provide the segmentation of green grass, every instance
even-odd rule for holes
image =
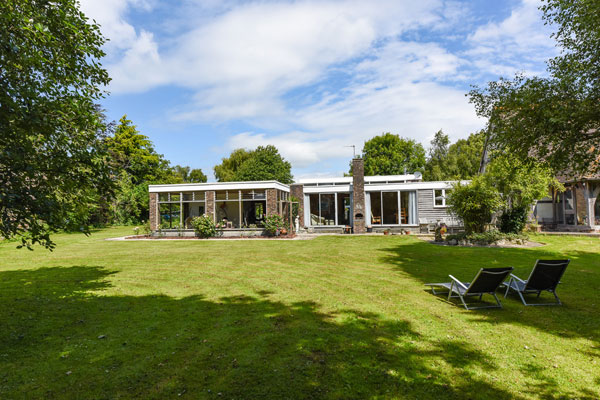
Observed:
[[[131,228],[114,228],[95,232],[90,238],[79,234],[56,235],[57,248],[54,252],[17,250],[14,243],[0,243],[0,399],[37,398],[187,398],[230,399],[363,398],[591,399],[600,397],[600,282],[600,242],[597,238],[537,237],[548,245],[529,249],[469,248],[434,246],[412,237],[359,237],[327,236],[308,241],[104,241],[108,237],[130,234]],[[424,282],[445,281],[448,273],[468,281],[479,267],[513,265],[517,274],[526,278],[536,258],[568,257],[572,259],[558,292],[564,307],[525,307],[513,297],[503,300],[503,310],[467,311],[425,291]]]

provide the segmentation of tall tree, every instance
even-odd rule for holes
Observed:
[[[423,180],[436,181],[447,179],[444,171],[447,166],[449,147],[450,141],[448,135],[444,134],[442,130],[439,130],[435,135],[433,140],[430,142],[431,146],[428,152],[428,158],[425,167],[425,171],[423,175]]]
[[[134,184],[138,184],[144,182],[155,182],[162,181],[161,183],[168,179],[173,179],[173,173],[169,166],[169,162],[160,154],[155,151],[153,144],[148,137],[140,133],[135,125],[124,115],[119,121],[115,131],[114,136],[107,138],[106,142],[111,156],[111,162],[115,175],[119,175],[123,170],[130,176]]]
[[[222,164],[214,166],[214,174],[218,182],[229,182],[235,180],[235,175],[237,171],[240,167],[250,156],[250,151],[241,148],[233,151],[228,158],[222,158]]]
[[[102,49],[104,40],[97,25],[89,21],[79,9],[77,0],[3,0],[0,4],[0,162],[0,237],[21,239],[21,247],[38,243],[50,249],[54,246],[50,236],[56,230],[77,226],[86,231],[87,210],[94,193],[110,191],[111,184],[105,162],[106,153],[102,137],[105,127],[94,103],[104,96],[103,86],[109,83],[109,76],[98,61],[105,55]]]
[[[251,151],[240,149],[234,150],[231,154],[229,158],[223,158],[223,164],[214,167],[215,175],[219,181],[245,181],[276,180],[282,183],[288,184],[293,182],[293,178],[291,172],[291,164],[282,157],[275,146],[269,145],[265,146],[260,146]]]
[[[600,146],[600,52],[600,26],[597,22],[600,14],[600,2],[587,0],[546,0],[541,9],[546,22],[558,26],[553,36],[562,48],[562,53],[548,63],[548,78],[516,76],[513,80],[502,79],[496,82],[490,82],[486,88],[475,88],[469,93],[479,115],[488,118],[494,146],[501,147],[523,159],[532,154],[545,161],[558,170],[570,170],[578,175],[600,170],[599,150]]]
[[[363,147],[363,154],[365,175],[396,175],[406,173],[423,172],[426,161],[424,148],[421,144],[412,139],[406,139],[390,133],[385,133],[379,136],[376,136],[366,141]]]
[[[207,176],[203,173],[201,169],[192,169],[188,166],[183,166],[177,165],[173,167],[174,174],[184,183],[202,183],[207,181]]]

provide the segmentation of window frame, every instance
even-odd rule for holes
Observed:
[[[443,188],[441,189],[432,189],[432,193],[433,195],[432,199],[434,208],[447,208],[448,204],[446,203],[447,195],[446,197],[446,192],[452,190],[450,189]],[[442,205],[437,205],[436,202],[436,191],[442,191]]]

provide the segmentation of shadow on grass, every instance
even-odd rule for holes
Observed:
[[[595,349],[600,346],[600,321],[598,314],[600,307],[600,298],[597,291],[600,286],[600,254],[581,251],[571,251],[562,254],[549,251],[543,247],[531,249],[511,248],[489,248],[441,246],[419,241],[403,242],[396,247],[383,249],[383,261],[419,280],[423,283],[434,282],[447,282],[449,273],[464,281],[470,281],[481,267],[493,267],[514,266],[516,275],[526,279],[529,275],[537,259],[571,258],[571,262],[562,279],[563,284],[559,285],[557,292],[563,303],[561,307],[525,307],[513,293],[507,299],[503,298],[504,291],[498,293],[505,309],[482,312],[470,311],[470,315],[473,321],[496,324],[501,323],[530,326],[558,337],[581,338],[593,341]],[[554,300],[551,294],[544,292],[543,297],[550,301]],[[440,307],[452,307],[441,300]],[[585,354],[592,354],[584,350],[578,350]]]
[[[463,340],[429,341],[420,337],[406,321],[383,320],[378,315],[347,310],[336,316],[320,312],[316,303],[301,302],[290,305],[270,300],[268,291],[261,293],[258,298],[242,296],[210,301],[197,296],[176,299],[166,296],[106,296],[90,294],[110,287],[109,279],[112,273],[101,267],[75,267],[0,272],[0,398],[173,398],[399,398],[515,398],[510,394],[480,379],[479,373],[492,373],[496,368],[482,353]]]

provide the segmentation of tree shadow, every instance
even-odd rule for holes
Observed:
[[[200,296],[173,298],[164,295],[134,296],[102,296],[102,291],[110,287],[109,279],[113,273],[101,267],[76,266],[0,272],[0,397],[5,398],[187,398],[494,398],[507,399],[516,397],[480,377],[498,368],[483,353],[463,340],[434,341],[420,336],[406,320],[387,320],[376,314],[345,310],[337,314],[320,312],[318,304],[308,301],[287,304],[269,299],[270,293],[264,291],[259,297],[239,296],[208,300]]]
[[[569,251],[563,254],[550,251],[545,248],[525,249],[519,248],[490,248],[439,246],[420,241],[400,243],[397,247],[381,249],[384,253],[382,260],[423,283],[434,282],[447,282],[449,273],[463,281],[470,281],[481,267],[491,267],[514,266],[516,275],[526,279],[531,271],[537,259],[570,258],[571,262],[558,288],[557,292],[563,303],[561,307],[525,307],[515,294],[503,299],[503,291],[498,293],[503,305],[504,310],[478,311],[466,311],[469,320],[480,323],[516,325],[528,326],[560,338],[580,338],[592,341],[592,349],[576,348],[579,353],[595,358],[599,354],[593,349],[600,348],[600,321],[598,317],[600,306],[600,299],[597,292],[600,282],[600,256],[596,253],[580,251]],[[544,393],[545,398],[555,398],[559,385],[538,373],[540,388],[545,387],[544,391],[540,390],[534,393]],[[573,398],[597,398],[597,394],[583,389],[583,393],[572,394]],[[553,301],[552,294],[544,293],[548,300]],[[446,298],[436,297],[442,303],[447,303]],[[461,310],[459,303],[454,301],[453,306]],[[453,307],[448,304],[440,304],[440,307]],[[423,287],[424,291],[431,293],[430,289]]]

